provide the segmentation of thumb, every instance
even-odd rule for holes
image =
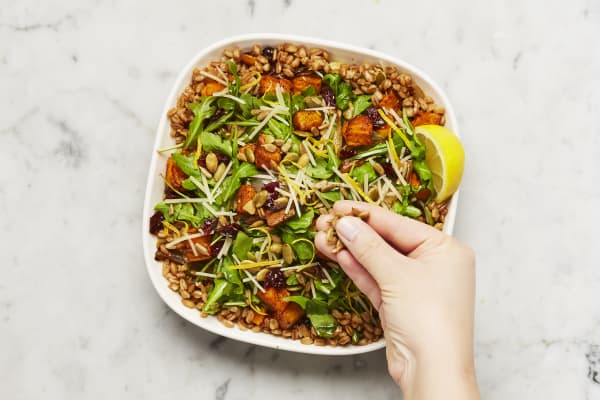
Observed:
[[[335,226],[338,235],[348,250],[361,265],[372,275],[376,282],[380,284],[390,280],[390,273],[398,273],[397,269],[391,272],[389,267],[390,261],[395,260],[401,261],[409,259],[405,256],[394,249],[375,231],[367,224],[358,218],[346,216],[340,219]]]

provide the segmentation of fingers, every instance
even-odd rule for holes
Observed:
[[[415,220],[397,214],[393,212],[380,207],[361,202],[349,201],[336,201],[333,208],[335,213],[345,215],[350,214],[353,208],[368,211],[369,215],[368,224],[389,243],[397,249],[405,254],[410,253],[426,241],[432,239],[438,239],[446,235],[430,226]],[[323,226],[328,220],[322,217],[319,220],[323,219],[322,224]]]
[[[408,261],[408,258],[397,251],[393,248],[372,228],[367,224],[358,218],[354,217],[344,217],[337,221],[336,228],[337,234],[356,261],[360,264],[372,275],[376,282],[383,283],[392,273],[396,273],[396,263]],[[338,254],[338,262],[340,257]]]
[[[351,253],[346,250],[342,250],[337,255],[338,263],[346,273],[350,279],[354,282],[357,288],[369,298],[375,309],[379,311],[381,304],[381,291],[378,284],[370,273],[353,257]]]

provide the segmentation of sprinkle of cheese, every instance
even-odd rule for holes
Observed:
[[[282,259],[279,259],[270,261],[252,262],[248,262],[244,261],[237,265],[232,266],[229,268],[234,269],[250,269],[260,267],[272,267],[277,265],[281,265],[284,261]]]

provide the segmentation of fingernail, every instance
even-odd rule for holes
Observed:
[[[359,231],[360,227],[360,222],[357,218],[351,217],[344,217],[339,220],[336,225],[336,230],[338,234],[348,241],[353,241],[356,237]]]

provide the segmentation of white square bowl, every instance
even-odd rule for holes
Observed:
[[[385,347],[385,339],[363,346],[340,346],[336,347],[309,345],[304,345],[297,341],[264,333],[257,333],[250,331],[241,331],[238,327],[228,328],[223,325],[213,316],[202,318],[197,310],[182,306],[180,295],[168,289],[168,284],[162,275],[162,264],[153,259],[156,248],[156,238],[149,233],[149,218],[154,213],[153,206],[162,200],[164,184],[159,174],[164,171],[168,154],[159,154],[157,150],[174,144],[170,134],[170,123],[166,115],[168,110],[176,105],[178,97],[189,83],[194,68],[202,67],[215,60],[219,60],[224,49],[237,46],[243,49],[250,48],[254,44],[265,46],[285,42],[326,49],[330,54],[330,60],[358,64],[366,63],[392,65],[411,75],[424,92],[433,98],[436,104],[446,109],[446,126],[455,133],[459,134],[455,114],[446,96],[438,85],[423,72],[411,65],[397,58],[373,51],[353,46],[319,39],[279,34],[251,34],[229,38],[213,44],[200,52],[187,64],[179,74],[167,99],[157,131],[149,170],[143,210],[142,237],[145,261],[149,276],[158,294],[169,307],[186,320],[206,330],[222,336],[255,345],[301,353],[325,355],[349,355],[369,352]],[[444,232],[452,234],[455,219],[458,196],[458,191],[451,199],[445,221]]]

